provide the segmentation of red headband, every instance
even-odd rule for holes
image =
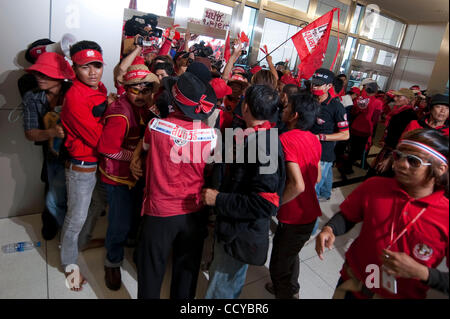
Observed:
[[[172,93],[175,99],[176,100],[181,103],[185,105],[192,106],[196,106],[195,113],[200,113],[202,110],[205,114],[209,113],[214,106],[214,105],[215,104],[205,100],[206,96],[206,95],[203,94],[200,99],[199,102],[196,102],[191,100],[185,96],[183,94],[179,89],[176,83],[172,88]]]
[[[152,73],[150,71],[146,70],[132,70],[134,71],[127,72],[124,77],[124,79],[126,82],[137,78],[140,79],[145,78],[148,74]]]
[[[93,62],[99,62],[104,63],[103,60],[102,55],[99,51],[91,49],[85,49],[74,54],[71,58],[73,62],[79,65],[84,65]]]

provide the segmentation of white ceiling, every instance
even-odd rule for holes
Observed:
[[[376,4],[383,10],[387,11],[389,13],[402,19],[408,23],[419,23],[442,22],[449,22],[449,0],[365,0],[367,1],[360,1],[368,4]]]

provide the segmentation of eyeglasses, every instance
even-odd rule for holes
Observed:
[[[398,161],[404,158],[406,158],[409,165],[414,168],[418,168],[422,166],[428,166],[432,165],[432,164],[428,162],[424,162],[420,157],[410,154],[403,153],[398,150],[394,150],[392,154],[393,156],[394,161]]]
[[[130,87],[129,90],[132,94],[139,95],[141,92],[144,95],[146,95],[152,92],[152,88],[151,87],[147,87],[141,90],[138,90],[140,89],[134,87]]]

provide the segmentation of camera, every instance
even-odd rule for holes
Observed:
[[[162,37],[163,31],[162,29],[156,27],[158,23],[158,16],[152,14],[148,14],[143,16],[134,16],[130,19],[126,21],[124,29],[126,36],[135,36],[138,34],[143,36],[154,37],[158,37],[158,38]],[[145,30],[145,27],[149,25],[153,29],[149,31]]]
[[[203,41],[199,42],[201,43],[195,44],[193,46],[195,49],[191,52],[193,52],[195,56],[204,57],[208,57],[213,54],[213,51],[211,47],[207,46],[205,46],[205,42]]]

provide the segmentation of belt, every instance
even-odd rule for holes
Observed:
[[[75,171],[85,173],[89,173],[94,172],[97,170],[97,166],[83,167],[77,166],[72,163],[71,163],[68,161],[66,161],[65,164],[65,168]]]
[[[90,162],[82,161],[71,158],[69,160],[72,164],[79,165],[97,165],[97,162]]]

